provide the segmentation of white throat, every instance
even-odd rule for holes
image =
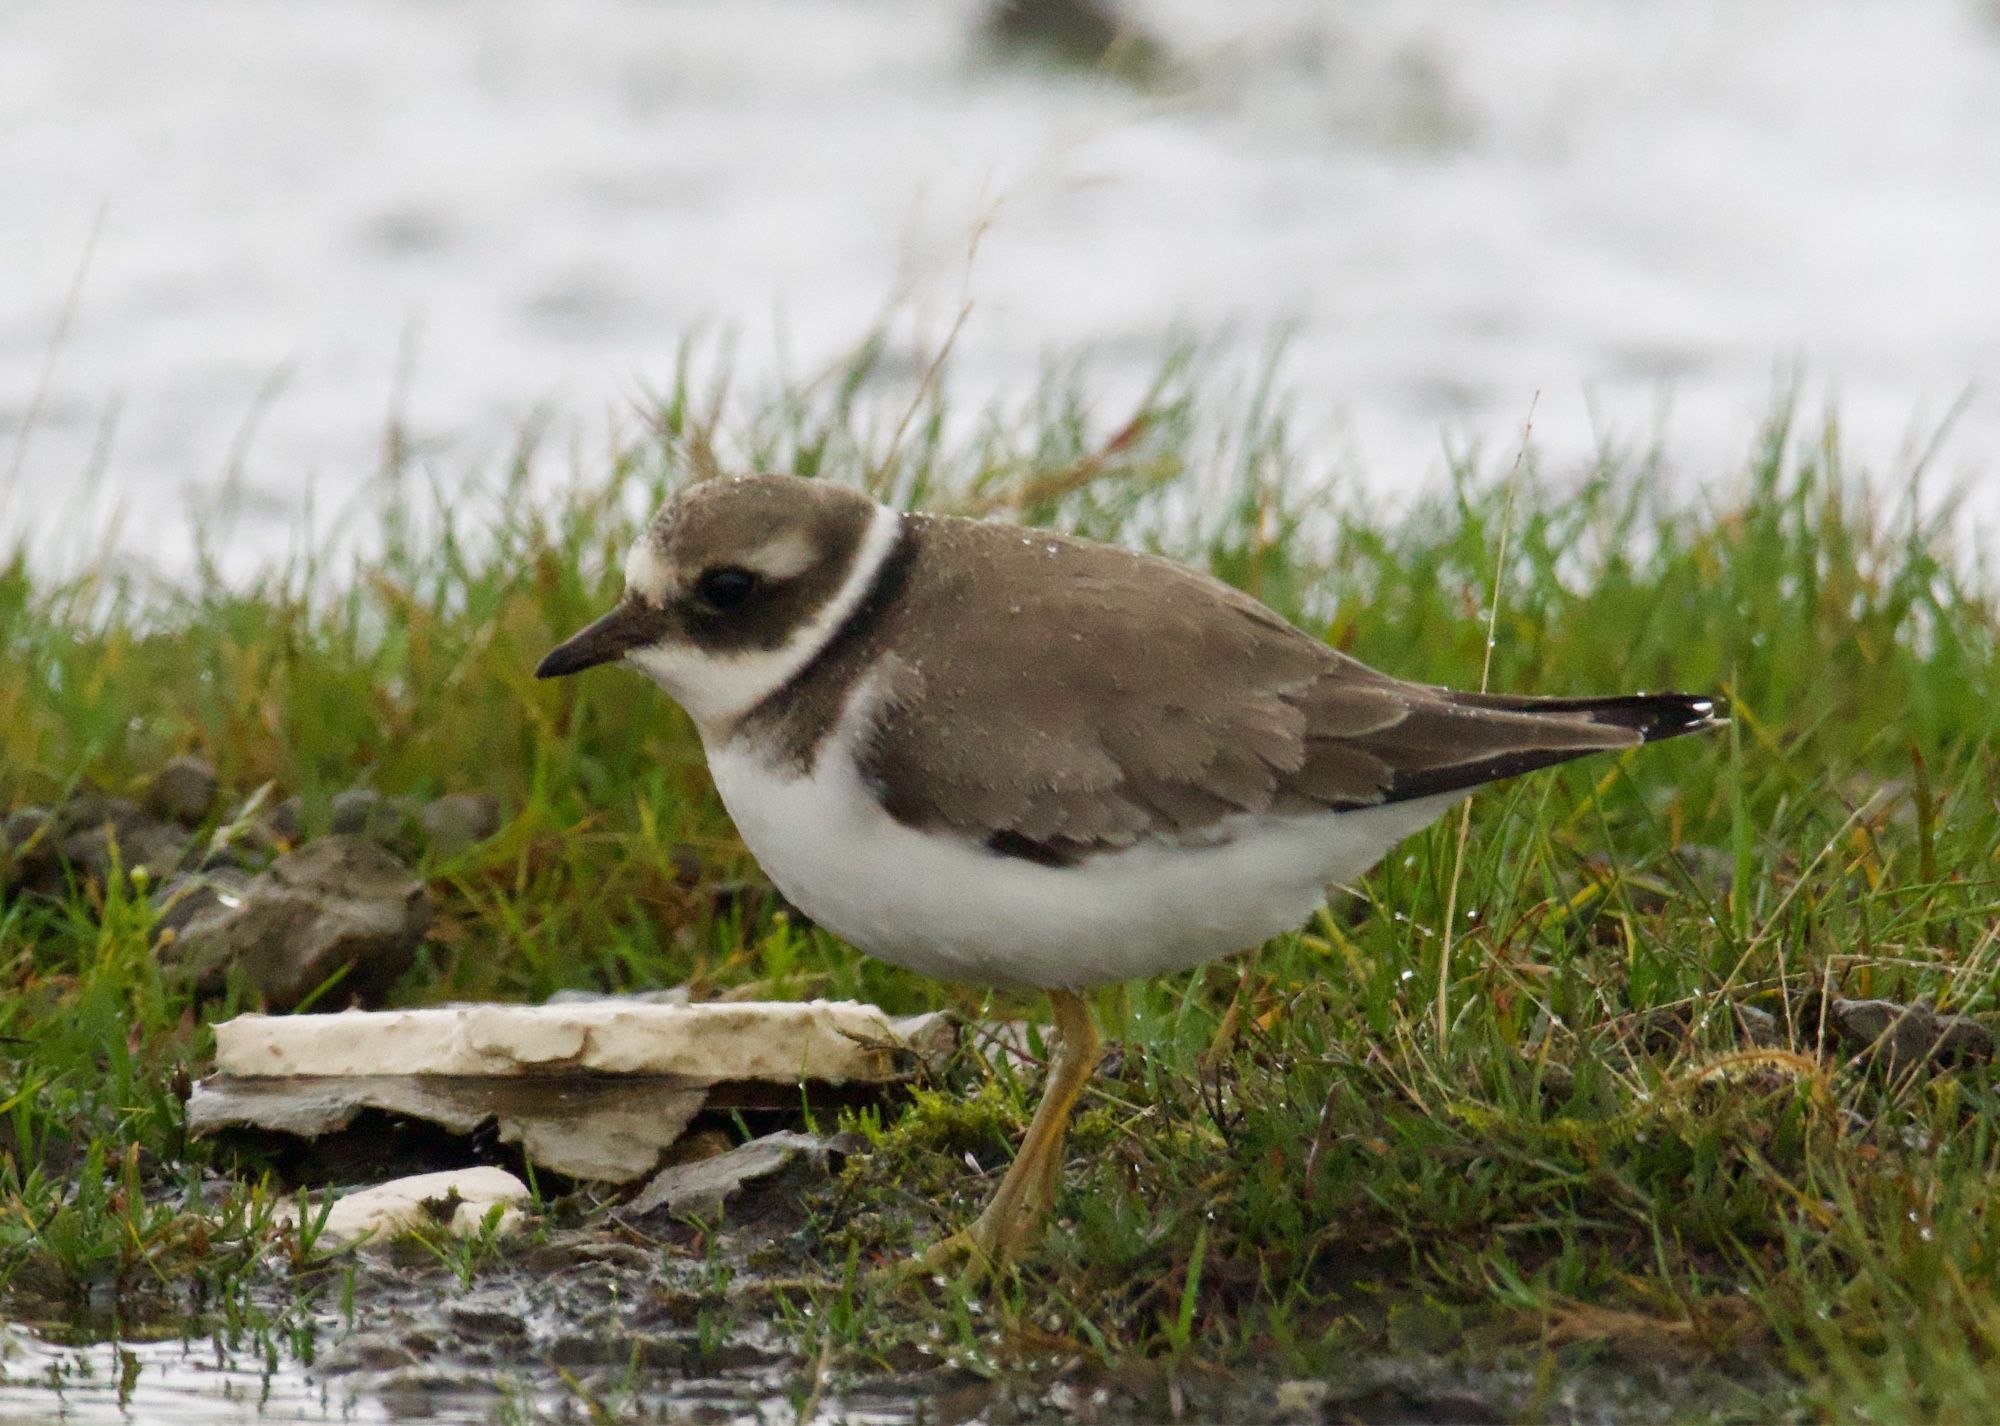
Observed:
[[[735,722],[798,674],[825,646],[863,600],[900,535],[901,515],[889,507],[878,505],[843,581],[832,597],[778,647],[721,655],[683,644],[644,646],[626,655],[630,663],[655,681],[689,713],[707,746],[713,748],[726,741]]]

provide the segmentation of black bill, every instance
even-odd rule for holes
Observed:
[[[629,598],[549,652],[536,667],[536,677],[543,679],[570,675],[592,667],[622,659],[630,650],[659,640],[667,631],[667,619],[662,612]]]

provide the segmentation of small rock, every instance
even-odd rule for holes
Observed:
[[[1948,1065],[1968,1061],[1988,1061],[1994,1056],[1994,1037],[1984,1026],[1964,1016],[1940,1015],[1923,1004],[1905,1005],[1885,1000],[1852,1000],[1841,998],[1830,1002],[1827,1019],[1846,1051],[1880,1064],[1892,1073],[1922,1063]]]
[[[198,916],[217,907],[227,909],[239,904],[252,879],[248,872],[226,865],[173,876],[153,894],[151,900],[156,913],[155,936],[177,935]]]
[[[513,1174],[495,1167],[470,1167],[402,1178],[344,1194],[327,1210],[319,1241],[344,1244],[362,1240],[385,1241],[412,1231],[468,1235],[482,1231],[488,1213],[497,1205],[503,1210],[495,1231],[505,1234],[519,1229],[523,1208],[533,1199],[526,1185]],[[284,1221],[297,1222],[298,1208],[287,1203],[278,1210]],[[318,1208],[309,1206],[307,1212],[317,1217]]]
[[[497,799],[486,793],[455,793],[438,798],[423,808],[420,818],[432,855],[454,856],[495,835],[502,822]]]
[[[65,837],[61,848],[62,856],[79,874],[102,884],[110,878],[115,864],[128,875],[142,871],[151,878],[169,877],[185,856],[189,839],[178,829],[161,823],[146,823],[121,831],[114,827],[94,828]]]
[[[191,827],[200,826],[214,809],[220,782],[213,768],[202,759],[192,756],[181,756],[171,760],[152,778],[145,795],[145,808],[156,817]]]
[[[129,874],[141,870],[157,880],[168,876],[181,864],[191,839],[181,828],[159,821],[131,800],[86,791],[75,796],[56,813],[60,857],[77,876],[103,884],[110,878],[114,864]]]
[[[353,788],[334,794],[330,806],[330,831],[337,835],[365,834],[371,820],[380,810],[382,803],[381,794],[369,789]]]
[[[269,839],[283,846],[296,846],[323,833],[340,836],[363,836],[410,860],[422,852],[425,841],[424,804],[409,796],[385,796],[373,789],[357,787],[338,792],[323,806],[324,824],[303,798],[295,795],[277,804],[262,820],[262,829]]]
[[[1735,1020],[1739,1038],[1753,1046],[1761,1048],[1774,1048],[1783,1044],[1784,1036],[1776,1016],[1760,1008],[1735,1002],[1730,1008]]]
[[[139,804],[127,798],[109,795],[85,789],[76,793],[56,810],[57,825],[65,835],[106,827],[121,831],[155,821]]]
[[[632,1219],[653,1215],[713,1217],[729,1198],[750,1183],[770,1178],[797,1166],[816,1176],[833,1168],[829,1161],[862,1147],[857,1137],[845,1135],[830,1139],[803,1133],[780,1133],[758,1138],[717,1156],[663,1168],[626,1207],[622,1216]]]
[[[390,853],[361,836],[328,836],[286,855],[244,887],[233,906],[218,903],[193,916],[162,951],[162,960],[192,977],[200,994],[222,991],[232,968],[240,966],[270,1009],[289,1010],[339,972],[347,972],[330,998],[329,1008],[379,998],[411,965],[432,911],[423,883]]]
[[[397,851],[412,854],[419,849],[423,832],[422,807],[415,799],[401,796],[386,797],[370,789],[350,789],[335,795],[331,802],[331,832],[336,835],[361,835]]]

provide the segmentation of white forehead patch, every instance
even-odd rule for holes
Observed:
[[[628,554],[624,569],[626,588],[655,603],[663,603],[670,581],[668,570],[649,531],[642,534],[634,543]]]

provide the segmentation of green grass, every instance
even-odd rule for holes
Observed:
[[[121,791],[177,751],[203,752],[238,800],[265,784],[320,811],[338,789],[494,791],[508,815],[495,840],[423,868],[442,907],[433,946],[400,999],[538,999],[559,988],[716,987],[804,972],[827,994],[1004,1016],[1039,1007],[902,974],[715,887],[757,875],[710,791],[692,730],[663,697],[620,673],[536,684],[539,654],[608,604],[637,515],[691,474],[757,466],[861,481],[915,504],[998,513],[1161,549],[1217,571],[1357,656],[1404,677],[1476,685],[1498,576],[1494,687],[1555,694],[1670,688],[1728,694],[1732,729],[1511,783],[1476,800],[1445,981],[1446,1034],[1434,1022],[1457,820],[1401,847],[1354,898],[1249,958],[1099,995],[1120,1054],[1082,1105],[1059,1219],[1039,1254],[978,1298],[894,1291],[864,1270],[969,1217],[988,1186],[964,1155],[995,1164],[1033,1106],[1034,1074],[969,1061],[951,1088],[872,1128],[880,1141],[814,1209],[826,1282],[773,1306],[830,1381],[894,1368],[918,1348],[1007,1379],[1078,1361],[1160,1404],[1233,1377],[1337,1376],[1369,1357],[1437,1349],[1541,1383],[1516,1408],[1554,1415],[1566,1380],[1658,1369],[1703,1384],[1684,1412],[1981,1420],[2000,1417],[2000,1107],[1987,1066],[1918,1073],[1852,1063],[1818,1029],[1828,997],[1883,996],[1992,1020],[2000,956],[2000,674],[1993,569],[1841,468],[1838,441],[1779,413],[1755,452],[1696,497],[1664,493],[1645,461],[1608,455],[1589,473],[1522,471],[1511,522],[1505,470],[1461,470],[1445,494],[1386,514],[1298,457],[1270,389],[1220,390],[1177,360],[1139,407],[1108,419],[1061,379],[1016,415],[948,413],[933,384],[889,398],[872,349],[840,372],[729,415],[689,378],[659,398],[646,436],[581,469],[570,495],[534,495],[532,449],[490,490],[433,495],[411,468],[384,477],[382,539],[352,565],[299,564],[246,587],[155,587],[102,572],[52,581],[15,562],[0,575],[0,806],[52,801],[85,779]],[[10,1302],[156,1313],[223,1298],[267,1232],[268,1192],[203,1184],[203,1149],[183,1143],[174,1077],[201,1068],[207,1018],[157,976],[143,896],[117,885],[0,907],[0,1272]],[[1766,1012],[1776,1043],[1749,1045],[1730,1006]]]

